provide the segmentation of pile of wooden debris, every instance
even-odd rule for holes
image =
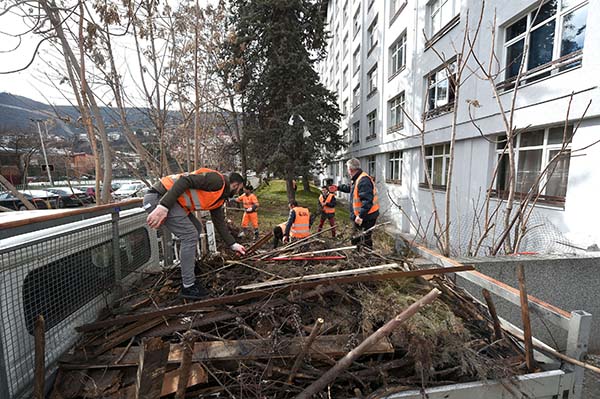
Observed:
[[[219,397],[242,398],[346,397],[379,398],[396,391],[485,379],[506,379],[524,372],[524,356],[519,346],[508,337],[498,337],[489,314],[447,278],[447,273],[465,270],[470,267],[441,268],[367,250],[357,251],[352,247],[339,248],[339,242],[311,238],[273,251],[258,250],[268,239],[258,243],[244,259],[230,260],[215,258],[199,262],[197,276],[209,286],[212,296],[204,301],[185,303],[177,297],[181,276],[176,268],[143,274],[141,281],[97,322],[81,326],[82,338],[69,354],[61,359],[57,378],[53,388],[53,398],[156,398],[166,396],[197,398]]]

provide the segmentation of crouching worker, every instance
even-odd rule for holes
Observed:
[[[318,226],[317,232],[320,232],[326,220],[328,220],[330,225],[332,228],[332,236],[334,239],[336,235],[335,222],[335,213],[336,199],[335,194],[330,192],[327,186],[322,186],[322,192],[318,200],[318,206],[320,213],[320,222]]]
[[[310,236],[310,226],[311,222],[310,217],[310,211],[306,208],[300,207],[295,199],[289,202],[290,213],[287,222],[280,224],[273,229],[273,248],[277,248],[280,241],[287,244],[290,240],[290,237],[294,239],[301,239]]]
[[[259,205],[258,200],[256,196],[253,192],[253,186],[248,184],[244,188],[244,194],[238,197],[236,201],[242,203],[244,208],[244,214],[242,220],[242,227],[245,231],[248,227],[250,223],[254,230],[254,238],[258,239],[259,234],[257,209]],[[240,234],[240,236],[243,236],[243,230]]]
[[[179,296],[190,299],[202,299],[209,294],[201,282],[196,281],[194,272],[197,245],[202,228],[201,222],[194,216],[193,211],[202,210],[210,211],[211,218],[217,231],[228,247],[240,254],[245,254],[245,248],[237,243],[229,231],[225,220],[223,206],[224,202],[243,187],[244,181],[243,177],[236,172],[226,176],[217,171],[206,168],[202,168],[189,173],[172,175],[164,177],[148,191],[143,200],[143,208],[149,213],[147,220],[149,227],[157,229],[163,224],[172,233],[181,240],[180,261],[183,287]]]

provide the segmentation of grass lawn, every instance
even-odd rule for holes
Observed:
[[[287,220],[289,212],[285,181],[281,180],[272,180],[268,186],[264,185],[254,192],[258,198],[260,205],[258,212],[260,230],[264,232],[270,231],[274,226]],[[310,186],[311,192],[304,192],[300,183],[296,195],[296,199],[300,206],[309,208],[311,214],[317,212],[317,206],[320,189],[314,186]],[[346,203],[338,203],[336,210],[336,221],[338,225],[346,226],[350,225],[348,208]],[[319,221],[318,216],[311,230],[315,232]],[[326,221],[325,228],[330,225]]]

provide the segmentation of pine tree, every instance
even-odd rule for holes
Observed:
[[[315,66],[326,55],[326,42],[325,17],[322,10],[326,3],[312,0],[233,0],[230,7],[232,26],[239,52],[241,70],[239,87],[245,94],[243,109],[245,116],[244,128],[248,138],[248,152],[253,158],[257,169],[265,169],[288,180],[288,197],[293,198],[290,181],[297,175],[306,175],[318,165],[332,156],[343,146],[342,137],[338,134],[340,117],[335,94],[327,90],[319,81]]]

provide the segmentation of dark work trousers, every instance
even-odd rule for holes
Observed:
[[[371,249],[373,248],[372,235],[372,231],[367,232],[369,233],[361,234],[365,231],[371,228],[376,225],[377,218],[372,218],[374,219],[364,220],[360,226],[354,223],[354,227],[356,235],[351,241],[353,245],[357,245],[359,247],[363,245]]]
[[[321,213],[320,222],[318,226],[317,232],[321,231],[326,220],[329,220],[329,223],[332,228],[333,226],[332,233],[332,237],[335,238],[336,236],[336,231],[335,214],[322,214]]]
[[[276,226],[273,230],[273,247],[274,249],[278,247],[279,244],[282,240],[284,236],[284,233],[280,226]]]
[[[202,230],[202,224],[193,214],[186,211],[176,202],[169,211],[164,223],[168,230],[180,239],[181,243],[180,248],[180,264],[183,283],[185,287],[189,287],[195,283],[195,262],[197,245],[199,241],[199,237]],[[143,207],[149,213],[153,211],[159,203],[160,199],[160,194],[150,192],[145,195],[143,201]]]

